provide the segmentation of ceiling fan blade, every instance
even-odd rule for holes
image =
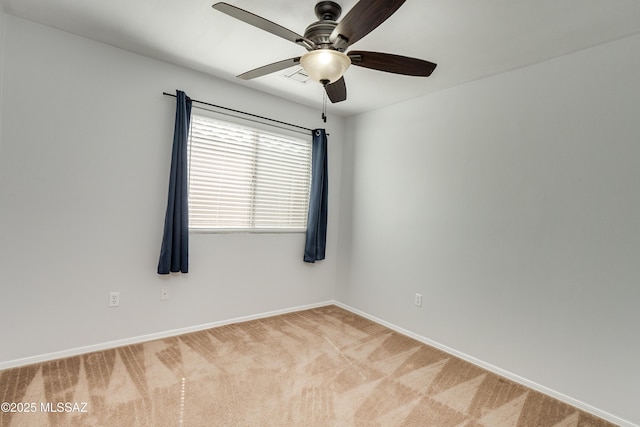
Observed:
[[[394,14],[399,7],[406,1],[404,0],[360,0],[347,14],[338,24],[330,36],[330,41],[336,45],[336,41],[341,48],[343,43],[341,40],[346,38],[346,44],[351,45],[365,36]]]
[[[328,96],[332,103],[340,102],[346,100],[347,96],[346,87],[344,77],[342,77],[333,83],[329,84],[325,86],[325,90]]]
[[[361,51],[349,51],[348,55],[353,65],[391,73],[414,76],[419,76],[426,77],[430,76],[435,69],[437,64],[420,59],[391,54],[375,52]]]
[[[294,66],[300,64],[300,57],[292,58],[280,61],[257,68],[237,76],[239,78],[244,80],[248,80],[256,78]]]
[[[212,5],[213,8],[230,16],[275,35],[295,43],[305,45],[301,43],[304,39],[302,36],[292,31],[273,22],[247,11],[223,2],[219,2]]]

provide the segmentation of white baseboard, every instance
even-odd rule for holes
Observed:
[[[640,427],[637,425],[575,399],[510,372],[442,344],[429,339],[352,307],[336,301],[335,305],[356,314],[387,327],[397,332],[433,347],[508,379],[549,396],[622,427]]]
[[[278,310],[252,315],[239,317],[226,320],[177,329],[112,341],[86,346],[55,352],[14,360],[4,362],[0,362],[0,370],[2,370],[74,356],[104,350],[160,339],[222,326],[285,314],[300,311],[336,304],[334,300],[319,303]]]

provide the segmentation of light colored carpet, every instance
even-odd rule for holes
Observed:
[[[13,406],[14,410],[36,409],[30,413],[2,412],[0,416],[1,426],[327,426],[354,426],[517,427],[521,426],[596,427],[613,425],[563,403],[514,383],[340,308],[329,306],[265,319],[230,325],[199,332],[0,372],[0,402],[21,402],[23,407]]]

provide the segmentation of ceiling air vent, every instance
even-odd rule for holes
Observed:
[[[310,80],[310,77],[302,67],[297,67],[290,71],[284,74],[284,77],[303,83],[305,83]]]

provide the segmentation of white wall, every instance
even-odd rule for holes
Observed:
[[[4,59],[4,42],[5,36],[4,32],[5,26],[5,17],[2,0],[0,3],[0,148],[2,145],[2,100],[3,86],[2,82],[4,73],[3,67]]]
[[[342,220],[345,243],[336,300],[618,417],[640,424],[640,333],[640,119],[640,35],[348,119],[345,165],[353,163],[353,175],[343,174],[344,199],[353,198],[353,206],[344,208]],[[424,294],[424,307],[413,306],[414,293]],[[446,72],[446,63],[437,72]]]
[[[0,155],[0,290],[0,323],[3,327],[0,362],[8,366],[20,359],[250,315],[320,303],[333,299],[338,230],[337,218],[344,119],[331,116],[325,125],[320,119],[320,112],[291,102],[7,15],[6,20],[2,143]],[[160,276],[156,274],[166,203],[175,101],[161,93],[184,89],[191,97],[309,127],[326,127],[330,135],[330,210],[327,260],[311,265],[303,262],[304,234],[268,235],[191,235],[189,275]],[[107,308],[109,291],[120,291],[120,308]],[[170,286],[170,300],[160,301],[160,287]]]

